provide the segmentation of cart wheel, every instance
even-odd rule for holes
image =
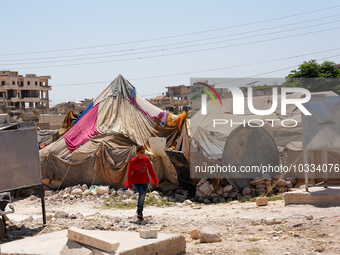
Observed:
[[[4,222],[4,220],[1,216],[0,225],[0,242],[2,241],[5,233],[5,226],[6,226]]]

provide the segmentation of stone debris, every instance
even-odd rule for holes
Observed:
[[[215,203],[228,202],[234,200],[247,199],[251,199],[262,195],[268,193],[267,195],[270,196],[274,194],[287,192],[293,190],[293,186],[297,184],[297,178],[295,177],[284,178],[280,179],[282,175],[278,175],[273,178],[270,177],[268,173],[250,180],[249,187],[246,187],[240,192],[230,185],[226,179],[222,179],[219,186],[214,187],[211,180],[206,178],[202,178],[197,184],[196,189],[195,201],[206,204]],[[273,184],[275,186],[272,190]],[[178,200],[182,202],[179,198]]]
[[[141,238],[147,239],[152,238],[157,238],[157,230],[143,230],[139,232],[140,239]]]
[[[68,240],[74,241],[78,243],[90,246],[97,249],[109,252],[113,252],[117,250],[120,244],[118,241],[113,240],[103,237],[99,237],[95,235],[91,231],[87,230],[80,229],[73,227],[71,227],[68,231]]]
[[[195,239],[199,239],[200,234],[200,230],[199,229],[195,229],[193,230],[192,230],[190,234],[191,238]]]
[[[60,255],[93,255],[93,252],[89,249],[88,249],[81,245],[76,242],[70,240],[69,239],[63,248],[60,252]]]
[[[221,241],[220,234],[213,230],[208,228],[207,228],[200,230],[199,237],[201,243],[208,243],[219,242]]]

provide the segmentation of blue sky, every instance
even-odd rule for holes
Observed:
[[[0,70],[8,70],[17,71],[21,74],[51,75],[52,90],[49,95],[53,105],[67,101],[79,101],[85,98],[94,98],[120,73],[137,88],[137,92],[146,98],[151,98],[166,91],[165,86],[190,85],[190,78],[197,77],[223,78],[228,77],[278,77],[284,77],[304,61],[313,59],[328,60],[340,63],[339,49],[340,5],[339,1],[194,1],[33,1],[3,1],[1,15]]]

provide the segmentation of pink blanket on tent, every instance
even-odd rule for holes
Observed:
[[[97,126],[98,110],[99,104],[97,104],[78,122],[64,135],[65,141],[70,151],[72,152],[78,148],[81,145],[92,139],[96,135],[100,134],[97,130]]]

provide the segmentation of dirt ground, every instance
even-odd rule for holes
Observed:
[[[16,210],[15,214],[7,215],[11,220],[5,242],[11,241],[18,229],[22,231],[23,227],[18,226],[18,215],[31,218],[31,224],[25,224],[25,229],[29,231],[22,237],[47,233],[67,228],[75,224],[89,223],[87,216],[98,215],[106,219],[112,219],[107,227],[97,226],[108,222],[95,222],[96,218],[89,224],[96,225],[95,229],[111,230],[138,231],[142,229],[156,229],[163,233],[180,234],[185,236],[187,243],[186,254],[321,254],[340,254],[340,207],[321,208],[310,205],[292,205],[284,206],[284,200],[271,201],[268,206],[258,207],[255,202],[246,202],[242,203],[235,201],[228,203],[204,205],[205,204],[185,205],[179,203],[166,207],[145,206],[144,213],[146,220],[141,224],[135,220],[136,209],[105,209],[103,202],[98,200],[85,202],[77,201],[73,204],[55,205],[47,200],[46,205],[46,210],[49,220],[47,226],[43,228],[41,220],[41,204],[39,199],[25,199],[18,199],[12,203]],[[202,243],[197,239],[192,239],[190,234],[193,229],[210,228],[213,232],[221,234],[221,241],[213,243]],[[86,218],[77,220],[67,219],[62,220],[52,217],[55,213],[61,211],[72,215],[82,214]],[[32,217],[37,220],[32,221]]]

